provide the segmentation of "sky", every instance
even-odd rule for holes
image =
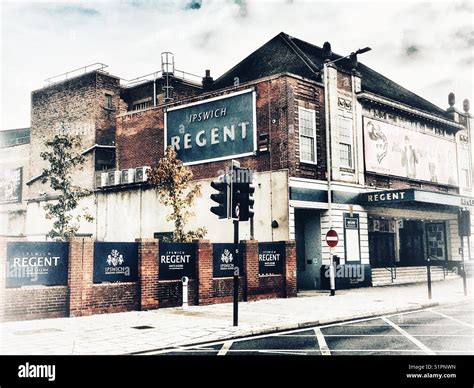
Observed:
[[[1,89],[0,111],[2,130],[30,126],[30,91],[46,86],[46,78],[96,62],[107,63],[109,73],[125,79],[131,79],[161,69],[160,52],[173,51],[176,69],[202,76],[207,68],[215,79],[283,30],[290,35],[320,46],[327,40],[331,43],[333,52],[345,55],[361,47],[371,46],[372,51],[359,56],[359,61],[430,101],[446,109],[448,92],[456,93],[456,107],[462,110],[462,100],[469,98],[474,110],[473,71],[473,50],[474,46],[473,3],[469,1],[443,0],[424,2],[417,0],[392,2],[273,0],[192,0],[158,1],[133,0],[127,1],[6,1],[0,0],[1,27],[0,76]]]

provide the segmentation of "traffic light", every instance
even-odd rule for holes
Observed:
[[[220,176],[217,181],[211,182],[211,187],[218,191],[218,193],[211,194],[210,198],[219,205],[210,208],[211,212],[217,215],[220,219],[229,218],[229,209],[230,197],[229,199],[230,194],[229,185],[225,176]]]
[[[254,200],[253,195],[255,188],[252,184],[252,177],[251,170],[246,168],[234,168],[233,173],[234,174],[232,188],[232,218],[236,218],[240,221],[247,221],[254,216],[253,210]]]

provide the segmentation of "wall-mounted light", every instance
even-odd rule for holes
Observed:
[[[274,228],[278,228],[279,226],[278,222],[275,220],[273,220],[271,224],[271,227]]]

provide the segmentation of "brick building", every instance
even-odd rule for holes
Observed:
[[[473,209],[473,156],[468,107],[462,112],[456,110],[452,96],[448,110],[441,109],[357,61],[355,57],[345,58],[333,53],[329,44],[319,47],[282,32],[214,81],[208,71],[202,79],[177,71],[165,61],[161,71],[128,83],[106,72],[104,66],[32,92],[31,136],[27,220],[24,234],[31,237],[45,235],[49,228],[42,209],[45,201],[55,198],[40,182],[42,162],[39,156],[45,138],[62,127],[83,135],[83,152],[87,159],[84,169],[76,174],[76,182],[95,191],[82,202],[94,214],[95,222],[81,226],[81,231],[103,241],[132,241],[136,238],[151,238],[172,231],[172,225],[165,220],[168,211],[159,204],[155,191],[146,183],[144,167],[154,165],[163,154],[166,143],[179,145],[179,154],[192,168],[196,182],[202,185],[203,196],[196,206],[190,227],[206,226],[212,242],[230,242],[232,238],[231,220],[219,220],[210,213],[210,182],[222,173],[236,154],[241,165],[255,170],[255,216],[252,222],[242,223],[240,238],[262,241],[296,240],[298,288],[303,289],[327,288],[326,270],[331,254],[324,237],[331,227],[339,233],[340,243],[332,253],[340,257],[342,268],[356,268],[362,276],[350,276],[339,284],[344,287],[385,283],[393,268],[408,268],[407,277],[415,275],[428,257],[443,265],[454,265],[470,252],[467,240],[463,247],[458,232],[458,213],[461,208]],[[213,127],[206,127],[206,119],[194,126],[188,112],[213,112]],[[180,115],[187,118],[188,125],[175,126]],[[252,118],[241,121],[245,111]]]
[[[0,234],[5,235],[16,235],[24,233],[26,227],[25,223],[26,217],[27,199],[25,196],[27,186],[26,181],[29,175],[29,158],[30,136],[30,128],[20,128],[18,129],[5,130],[0,132],[0,230]]]

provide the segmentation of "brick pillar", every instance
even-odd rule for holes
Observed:
[[[251,299],[252,295],[258,294],[259,286],[259,272],[258,249],[258,240],[241,240],[242,247],[242,251],[241,255],[243,268],[242,268],[245,274],[245,289],[244,294],[246,297],[246,299]]]
[[[212,246],[209,240],[195,240],[196,248],[197,274],[197,302],[199,305],[212,304],[213,278],[213,269]]]
[[[69,264],[68,275],[69,297],[69,316],[82,316],[91,314],[90,307],[92,294],[93,280],[93,242],[92,238],[72,237],[69,241]]]
[[[142,238],[134,240],[138,243],[139,267],[140,297],[140,310],[150,310],[159,308],[158,290],[159,272],[158,258],[159,250],[159,244],[157,239],[147,238]]]
[[[296,243],[293,239],[289,241],[285,241],[281,242],[285,245],[285,259],[284,268],[285,290],[285,297],[296,297],[297,295],[296,267]]]

